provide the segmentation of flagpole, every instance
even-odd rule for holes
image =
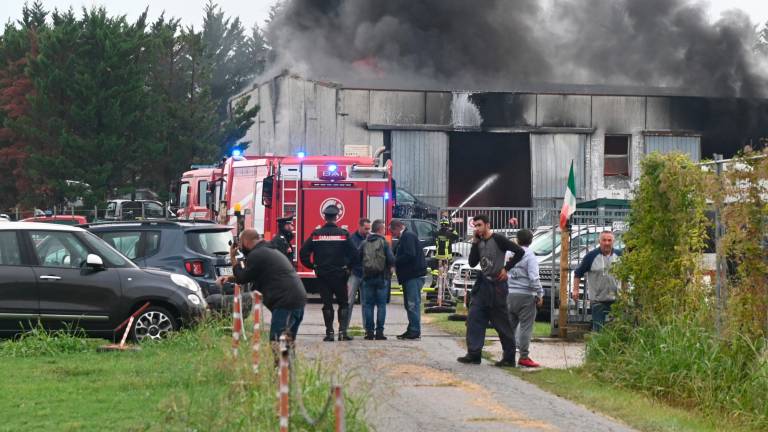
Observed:
[[[576,198],[575,179],[572,159],[570,167],[567,185],[560,217],[561,238],[560,259],[560,301],[558,319],[559,336],[562,338],[567,338],[568,295],[568,278],[570,267],[570,225],[569,220],[571,215],[575,212],[576,206]]]
[[[560,295],[559,318],[558,325],[560,338],[567,338],[567,328],[568,296],[567,288],[569,267],[569,249],[570,237],[569,233],[570,227],[570,223],[567,226],[561,229],[561,242],[560,265]]]

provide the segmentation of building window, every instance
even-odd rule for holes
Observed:
[[[604,176],[609,177],[619,176],[630,177],[629,164],[629,153],[631,136],[627,135],[606,135],[604,143]]]

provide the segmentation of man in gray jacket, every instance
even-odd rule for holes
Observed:
[[[522,247],[525,252],[522,259],[509,271],[507,305],[512,329],[517,331],[517,343],[520,353],[518,365],[525,367],[539,367],[539,365],[529,357],[529,349],[537,308],[543,304],[543,296],[544,292],[540,281],[537,257],[529,247],[532,242],[533,234],[530,230],[524,229],[517,232],[518,245]]]

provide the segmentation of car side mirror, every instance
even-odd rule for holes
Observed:
[[[88,254],[86,258],[86,266],[91,269],[96,270],[104,270],[104,264],[102,259],[100,256],[93,254]]]

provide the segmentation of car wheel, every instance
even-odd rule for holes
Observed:
[[[139,315],[135,321],[132,332],[133,339],[138,342],[145,340],[160,340],[167,336],[172,332],[178,329],[178,325],[174,316],[165,309],[157,306],[152,306]]]

